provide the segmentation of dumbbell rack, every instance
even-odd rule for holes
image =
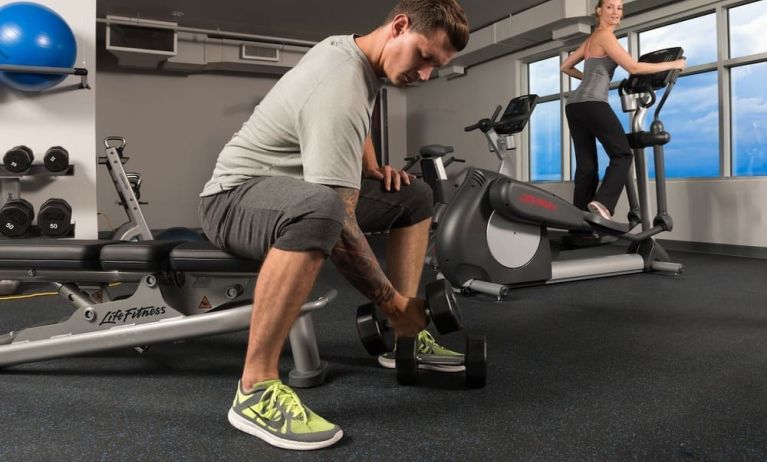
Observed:
[[[26,172],[16,173],[8,171],[4,166],[0,164],[0,206],[13,199],[17,199],[21,197],[21,178],[31,176],[70,176],[74,175],[74,166],[71,165],[61,172],[51,172],[42,165],[32,164]],[[31,225],[26,236],[18,238],[11,238],[4,235],[0,234],[0,239],[22,239],[32,237],[39,237],[43,234],[41,233],[38,225]],[[72,222],[69,232],[61,238],[74,237],[75,233],[75,224]]]

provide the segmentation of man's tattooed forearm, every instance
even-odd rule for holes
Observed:
[[[358,226],[355,213],[359,192],[354,189],[335,187],[336,192],[340,195],[346,211],[344,226],[339,240],[331,253],[331,259],[344,277],[356,288],[366,296],[379,305],[392,299],[395,294],[394,288],[384,273],[367,240]]]

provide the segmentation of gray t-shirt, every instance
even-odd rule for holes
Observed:
[[[249,119],[224,147],[220,153],[212,176],[203,189],[201,196],[207,196],[232,189],[254,177],[265,176],[288,176],[314,183],[360,189],[363,144],[370,131],[371,115],[381,83],[368,60],[356,44],[353,36],[331,36],[316,45],[289,71],[280,79],[256,108]]]

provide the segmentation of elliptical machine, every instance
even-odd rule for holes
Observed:
[[[442,214],[435,238],[436,258],[443,276],[456,287],[466,292],[479,292],[500,298],[506,296],[510,287],[569,281],[643,272],[656,271],[678,274],[684,270],[681,264],[671,262],[667,252],[652,238],[659,233],[673,229],[673,222],[667,210],[663,145],[671,140],[658,117],[680,73],[675,70],[649,75],[632,75],[621,83],[620,89],[623,111],[630,114],[632,132],[628,135],[634,154],[637,185],[633,184],[632,171],[626,180],[630,209],[627,223],[605,220],[598,215],[578,209],[568,201],[537,187],[488,170],[472,168],[461,186]],[[552,261],[558,247],[549,239],[549,228],[593,232],[631,242],[626,254],[559,261]],[[643,149],[653,146],[656,171],[657,215],[651,223],[649,183]],[[639,58],[643,62],[664,62],[682,58],[683,50],[677,47],[649,53]],[[655,90],[667,88],[658,106],[649,132],[642,129],[648,110],[656,103]],[[631,232],[640,223],[641,231]]]
[[[516,149],[513,135],[522,131],[525,127],[539,99],[538,95],[531,94],[513,98],[508,104],[500,118],[502,106],[498,105],[490,118],[484,118],[465,128],[466,133],[479,129],[487,139],[489,151],[495,154],[499,161],[497,172],[512,177],[512,166]],[[455,157],[445,158],[455,149],[451,146],[433,144],[421,147],[416,156],[406,158],[407,163],[403,170],[407,171],[418,163],[421,169],[421,178],[432,188],[434,201],[434,215],[432,221],[432,231],[436,229],[447,204],[455,193],[458,184],[448,179],[446,167],[454,162],[464,163],[466,161]],[[430,237],[424,264],[434,269],[438,268],[434,248],[433,233]],[[465,177],[465,172],[457,177]]]

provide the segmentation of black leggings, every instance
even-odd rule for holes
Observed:
[[[587,210],[587,204],[593,200],[600,202],[613,213],[627,180],[633,157],[626,135],[620,122],[608,103],[588,101],[566,105],[566,114],[575,149],[576,167],[574,182],[574,205],[583,210]],[[599,183],[596,139],[602,144],[610,159],[601,186],[597,189]]]

